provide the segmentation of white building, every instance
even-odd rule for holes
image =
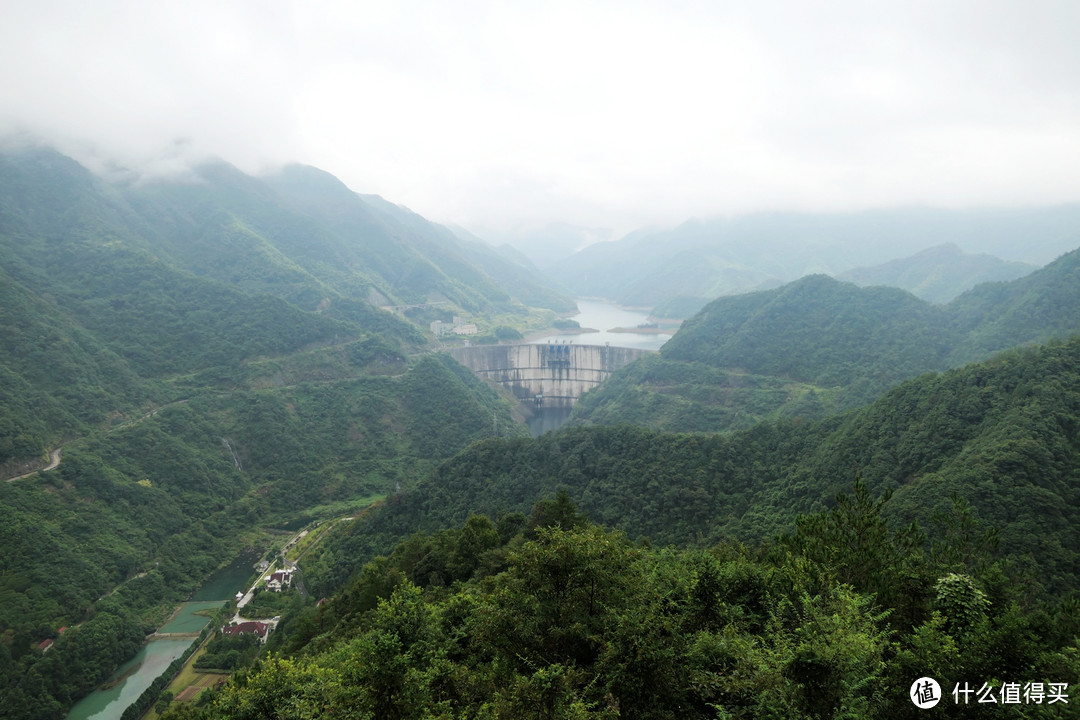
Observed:
[[[266,588],[269,590],[280,591],[285,588],[291,586],[292,570],[279,570],[271,574],[266,581]]]
[[[429,326],[431,333],[438,337],[452,334],[461,335],[474,335],[478,334],[478,329],[475,323],[467,322],[465,318],[454,316],[453,322],[449,323],[441,321],[433,321]]]

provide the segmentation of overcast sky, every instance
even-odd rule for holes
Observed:
[[[433,219],[491,233],[524,225],[563,222],[624,232],[642,225],[672,225],[688,218],[776,209],[833,210],[917,204],[940,206],[1039,205],[1080,200],[1080,3],[1074,0],[830,2],[414,2],[188,0],[184,2],[4,0],[0,10],[0,132],[33,132],[79,158],[165,172],[207,156],[219,156],[248,171],[294,160],[331,171],[357,192],[379,194]]]

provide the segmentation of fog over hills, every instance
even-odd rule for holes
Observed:
[[[1080,2],[901,2],[442,2],[38,0],[6,3],[0,16],[0,655],[0,720],[263,720],[267,718],[555,720],[920,720],[935,677],[939,718],[1060,718],[1080,713]],[[521,402],[446,351],[584,329],[569,318],[580,298],[610,300],[682,322],[618,321],[664,347],[612,373],[561,342],[532,346],[512,382],[535,372],[584,389],[567,425],[533,438],[521,418],[556,406],[547,390]],[[204,628],[176,635],[174,617]],[[468,348],[494,358],[506,348]]]
[[[953,242],[924,250],[909,257],[892,260],[877,266],[857,268],[840,273],[836,277],[841,280],[851,281],[861,286],[884,285],[902,288],[929,302],[945,303],[982,282],[1007,281],[1017,279],[1037,269],[1033,264],[1005,260],[983,253],[965,253]]]
[[[835,274],[896,260],[948,242],[968,253],[985,253],[1007,261],[1041,265],[1080,245],[1080,204],[1053,207],[1010,210],[897,209],[838,214],[774,213],[710,220],[693,220],[671,230],[637,233],[615,242],[594,244],[552,266],[548,271],[580,295],[606,297],[625,305],[651,307],[680,296],[708,299],[775,286],[813,273]]]

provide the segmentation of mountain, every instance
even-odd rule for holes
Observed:
[[[633,423],[660,429],[706,432],[749,426],[761,418],[796,417],[812,419],[869,402],[901,380],[987,358],[995,352],[1027,343],[1038,343],[1080,332],[1080,250],[1074,250],[1035,272],[1014,281],[980,284],[946,305],[933,305],[897,288],[859,287],[823,275],[809,276],[777,289],[717,299],[684,323],[658,355],[623,368],[604,385],[587,394],[575,408],[571,423]]]
[[[890,261],[874,267],[857,268],[838,274],[836,279],[853,282],[860,286],[882,285],[904,289],[920,298],[933,303],[945,303],[977,285],[986,282],[1010,281],[1025,275],[1038,268],[1026,263],[1004,261],[990,255],[964,253],[956,244],[950,243],[925,250],[909,257]]]
[[[65,156],[45,148],[0,154],[0,287],[11,303],[0,322],[31,324],[9,333],[5,349],[12,362],[0,369],[11,377],[5,388],[23,385],[19,400],[11,399],[0,422],[0,465],[41,449],[61,436],[117,413],[123,415],[162,396],[135,381],[238,366],[255,358],[287,354],[316,345],[363,339],[373,333],[404,352],[424,344],[426,334],[402,318],[414,319],[425,330],[430,320],[459,315],[523,322],[552,316],[541,304],[565,313],[574,301],[537,281],[539,276],[474,245],[468,246],[449,231],[380,198],[355,194],[330,175],[311,167],[293,166],[260,180],[222,163],[209,163],[178,179],[106,182]],[[38,417],[11,411],[50,387]],[[58,351],[50,383],[40,383],[45,344]],[[63,376],[62,354],[87,356]],[[510,294],[518,288],[535,307],[531,308]],[[397,316],[369,303],[400,306]],[[78,380],[79,373],[101,379],[91,383]]]
[[[873,266],[950,242],[968,252],[988,253],[1007,260],[1041,265],[1080,244],[1080,204],[1039,209],[958,211],[921,209],[877,211],[841,214],[770,213],[722,219],[693,220],[671,230],[639,232],[613,242],[596,243],[548,268],[548,272],[581,296],[601,296],[629,306],[654,307],[674,298],[698,298],[702,301],[773,287],[809,274],[837,274],[860,267]]]
[[[515,269],[494,253],[484,253],[471,247],[467,253],[454,233],[380,197],[353,193],[331,175],[311,167],[291,166],[262,180],[277,192],[288,206],[317,220],[343,238],[371,238],[362,244],[351,242],[344,246],[353,253],[346,258],[347,266],[382,280],[378,290],[392,299],[397,286],[397,300],[404,303],[426,302],[429,297],[445,297],[464,309],[474,311],[490,306],[513,311],[512,295],[505,288],[514,286],[504,280]],[[553,292],[546,297],[533,278],[528,288],[545,301],[573,305],[567,298],[557,298]],[[476,257],[482,258],[486,268],[482,268],[472,261]]]
[[[510,230],[484,231],[483,235],[511,248],[525,256],[535,266],[545,270],[571,256],[583,247],[610,239],[612,231],[608,229],[577,226],[564,223],[550,223],[542,225],[529,225]],[[553,274],[553,279],[559,277]]]
[[[576,312],[577,307],[568,289],[545,275],[523,254],[506,244],[495,249],[481,239],[460,228],[453,229],[459,249],[471,262],[486,273],[507,293],[511,293],[523,303],[532,307],[546,308],[561,314]]]
[[[562,489],[594,521],[661,545],[682,545],[733,539],[757,542],[790,530],[799,514],[819,512],[858,478],[872,495],[890,493],[882,512],[899,526],[914,520],[930,531],[936,527],[935,512],[947,512],[953,492],[970,503],[971,515],[998,529],[1001,552],[1022,560],[1048,592],[1063,593],[1080,586],[1080,530],[1068,511],[1080,501],[1080,438],[1076,419],[1080,405],[1080,340],[1006,352],[988,361],[907,381],[866,407],[818,422],[762,424],[731,434],[693,435],[660,433],[630,426],[569,428],[532,439],[484,441],[442,465],[430,478],[342,531],[334,563],[322,563],[323,581],[332,587],[348,576],[353,558],[369,556],[419,528],[427,532],[461,523],[472,513],[527,512],[533,503]]]
[[[522,433],[506,400],[448,357],[426,353],[427,334],[399,315],[374,306],[367,299],[435,306],[423,312],[468,312],[525,318],[553,313],[527,308],[504,291],[460,251],[456,239],[420,218],[375,199],[359,197],[322,174],[301,169],[286,180],[260,181],[219,162],[202,166],[181,181],[104,181],[65,156],[43,148],[0,154],[0,518],[0,717],[57,719],[138,650],[149,633],[210,574],[248,548],[267,549],[278,527],[356,513],[376,498],[411,484],[470,443],[491,435],[494,419],[503,434]]]

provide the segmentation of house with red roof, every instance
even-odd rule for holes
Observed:
[[[279,570],[271,574],[266,581],[266,588],[270,590],[278,591],[291,586],[292,570]]]
[[[236,636],[252,634],[258,637],[260,644],[265,642],[271,626],[267,623],[256,621],[246,621],[222,627],[221,632],[223,635]]]

